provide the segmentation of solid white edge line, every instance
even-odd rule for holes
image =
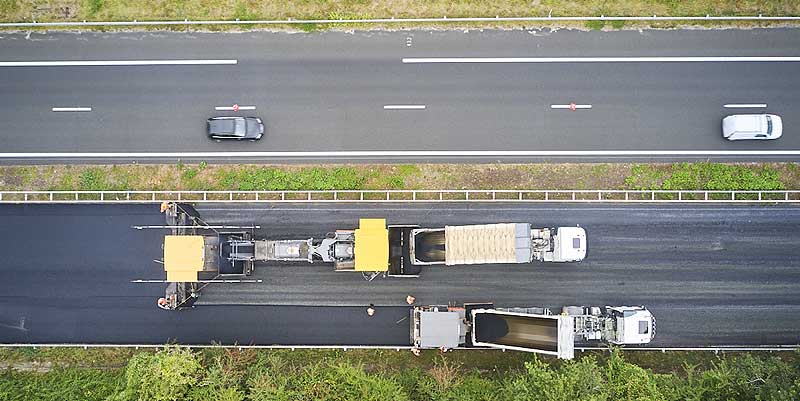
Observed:
[[[763,104],[726,104],[722,107],[727,108],[766,108],[767,104],[765,103]]]
[[[469,151],[462,151],[296,151],[232,152],[132,152],[128,153],[116,152],[83,152],[79,153],[57,152],[48,153],[44,152],[34,153],[21,152],[15,153],[0,153],[0,159],[51,158],[81,158],[85,159],[100,158],[257,158],[343,158],[422,157],[542,157],[560,156],[593,157],[616,156],[622,157],[629,156],[800,156],[800,150],[770,150],[766,151],[744,150],[735,151],[715,150],[650,150],[586,151]]]
[[[402,62],[411,64],[422,63],[624,63],[647,62],[800,62],[800,57],[787,56],[785,57],[778,56],[776,57],[505,57],[497,58],[463,57],[441,58],[432,57],[428,58],[402,58]]]
[[[0,61],[0,67],[28,67],[51,66],[139,66],[162,65],[234,65],[238,63],[238,60],[232,59],[210,59],[206,60],[198,59],[192,60],[85,60],[63,61]]]
[[[233,111],[233,107],[231,106],[216,106],[215,109],[217,111]],[[238,110],[242,111],[245,110],[256,110],[256,106],[239,106]]]
[[[553,104],[555,105],[551,105],[551,109],[570,109],[570,105],[561,105]],[[591,109],[593,105],[582,105],[576,104],[575,107],[577,109]]]
[[[426,105],[384,105],[383,108],[385,110],[422,110],[426,109]]]
[[[52,106],[51,111],[56,112],[91,112],[93,108],[89,107],[53,107]]]

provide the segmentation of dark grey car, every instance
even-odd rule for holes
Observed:
[[[264,133],[264,126],[262,120],[256,117],[238,117],[225,116],[221,117],[214,117],[207,120],[208,136],[216,140],[226,140],[230,139],[237,140],[249,140],[254,141],[260,139]]]

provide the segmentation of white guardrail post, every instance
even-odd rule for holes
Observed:
[[[287,25],[310,24],[340,24],[345,23],[378,24],[426,23],[493,22],[546,22],[550,23],[564,21],[643,21],[647,22],[658,21],[799,21],[800,16],[712,16],[708,15],[702,16],[598,16],[549,16],[507,17],[464,17],[450,18],[446,17],[436,18],[398,18],[354,19],[294,19],[290,18],[283,20],[211,20],[205,21],[175,20],[153,21],[74,21],[52,22],[12,22],[0,23],[0,28],[71,27],[150,26],[191,25]]]
[[[332,190],[328,191],[0,191],[0,203],[150,203],[168,201],[177,201],[199,203],[247,203],[274,203],[287,202],[298,203],[319,202],[323,203],[392,202],[420,203],[425,202],[518,202],[534,203],[538,202],[559,203],[569,202],[586,203],[720,203],[791,204],[800,203],[800,190],[764,191],[675,191],[653,190]]]

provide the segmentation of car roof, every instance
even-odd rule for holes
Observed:
[[[228,119],[209,119],[209,133],[216,135],[235,135],[235,124],[236,118],[232,118]]]
[[[765,119],[765,115],[736,115],[734,116],[736,131],[742,133],[759,133],[764,131],[763,124]]]

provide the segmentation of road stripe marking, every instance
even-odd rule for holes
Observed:
[[[136,158],[298,158],[374,158],[395,157],[399,158],[452,157],[550,157],[555,156],[570,157],[639,157],[664,156],[800,156],[800,150],[768,150],[764,151],[748,150],[623,150],[597,151],[526,151],[522,150],[500,151],[460,151],[275,151],[253,152],[131,152],[127,153],[117,152],[90,152],[70,153],[66,152],[12,153],[0,153],[0,159],[29,159],[33,158],[68,159],[93,159],[104,158],[108,159],[121,158],[129,159]]]
[[[53,107],[50,109],[54,112],[91,112],[93,108],[89,107]]]
[[[141,66],[164,65],[234,65],[238,63],[238,60],[232,59],[207,59],[209,60],[197,59],[193,60],[188,60],[85,60],[63,61],[0,61],[0,67],[21,67],[76,66]]]
[[[450,58],[403,58],[401,62],[410,64],[431,63],[633,63],[656,62],[660,63],[667,62],[800,62],[800,57],[514,57],[492,58],[468,57],[454,57]]]
[[[426,109],[426,105],[385,105],[384,104],[383,109],[388,110],[422,110]]]
[[[767,104],[765,103],[763,104],[726,104],[722,107],[727,108],[766,108]]]
[[[220,111],[232,111],[235,109],[231,106],[217,106],[216,105],[215,110]],[[245,110],[256,110],[256,106],[240,106],[239,105],[238,110],[242,111]]]
[[[553,104],[552,106],[551,104],[551,109],[570,109],[572,105],[566,104]],[[574,105],[575,109],[591,109],[593,105],[589,105],[578,104]]]

